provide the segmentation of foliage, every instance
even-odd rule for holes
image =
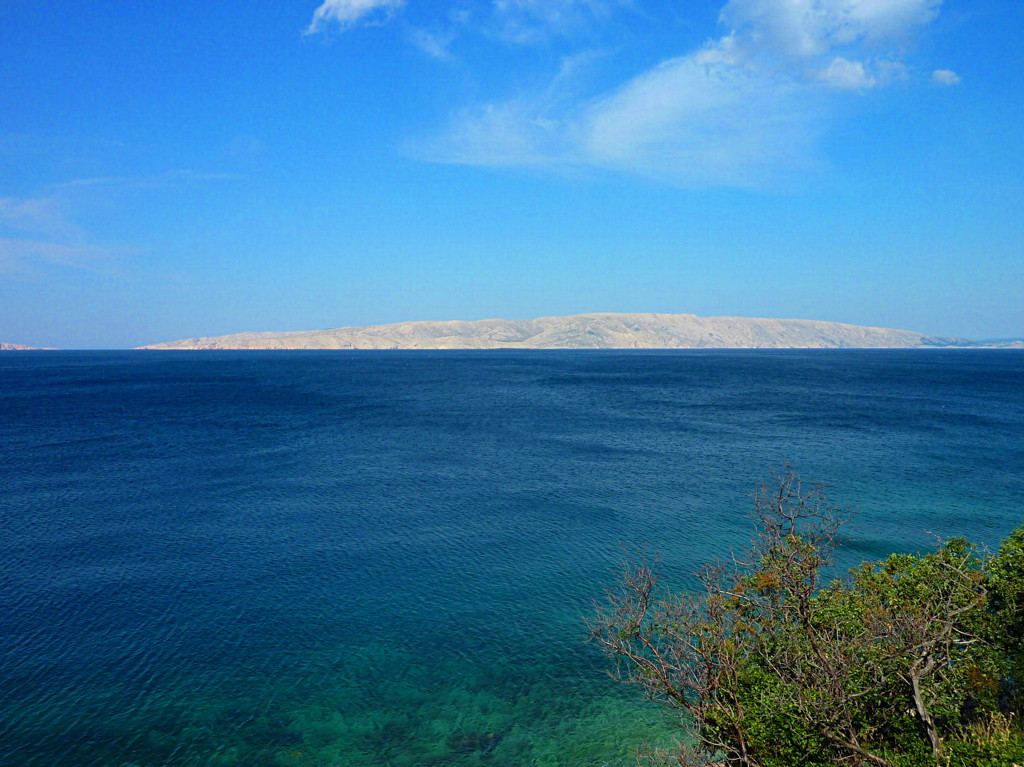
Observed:
[[[845,580],[822,583],[848,514],[829,503],[820,487],[805,488],[792,473],[774,475],[755,495],[756,532],[747,553],[724,564],[706,565],[697,575],[701,587],[694,593],[666,593],[659,585],[658,563],[640,555],[627,564],[616,588],[588,624],[593,637],[616,662],[616,676],[643,688],[648,695],[680,713],[686,736],[675,751],[649,750],[642,755],[651,761],[684,767],[713,764],[770,767],[873,764],[882,766],[1024,764],[1024,733],[1019,726],[1024,682],[1024,527],[1016,530],[992,559],[963,539],[950,539],[925,555],[894,554],[882,562],[863,562]]]
[[[989,600],[988,622],[985,628],[985,636],[997,650],[1003,665],[1001,669],[1002,676],[1001,701],[1003,706],[1020,712],[1024,709],[1024,643],[1024,525],[1013,531],[1000,547],[998,554],[986,569]]]

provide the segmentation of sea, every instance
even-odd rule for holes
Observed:
[[[0,764],[4,767],[363,767],[631,765],[639,743],[670,744],[679,734],[678,719],[610,677],[611,664],[587,638],[585,625],[632,551],[659,557],[666,588],[686,590],[699,566],[742,549],[751,534],[752,493],[772,471],[794,470],[807,484],[824,483],[830,501],[856,514],[846,529],[836,571],[898,551],[928,551],[942,538],[961,535],[992,551],[1024,517],[1024,353],[1013,350],[820,350],[357,352],[5,352],[0,355]]]

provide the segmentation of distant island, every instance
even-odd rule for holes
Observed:
[[[41,350],[40,347],[34,347],[17,344],[2,342],[0,342],[0,351],[18,351]]]
[[[652,314],[598,313],[524,320],[426,321],[308,331],[280,332],[256,332],[197,338],[147,345],[140,349],[191,350],[316,350],[368,349],[442,350],[487,349],[673,349],[758,348],[908,348],[1024,346],[1013,342],[981,344],[961,338],[932,336],[904,330],[859,326],[825,321],[729,317],[701,317],[690,314]]]

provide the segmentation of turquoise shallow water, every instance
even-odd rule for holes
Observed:
[[[605,661],[584,641],[581,619],[609,581],[626,547],[646,541],[660,551],[670,580],[683,586],[697,564],[744,542],[752,486],[771,467],[790,462],[805,478],[827,482],[834,500],[857,509],[844,562],[932,545],[930,535],[963,535],[993,546],[1024,518],[1024,355],[1010,351],[934,350],[909,352],[135,353],[11,353],[0,358],[0,765],[628,765],[638,741],[671,739],[671,721],[605,676]]]

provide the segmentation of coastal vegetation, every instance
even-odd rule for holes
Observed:
[[[920,555],[894,554],[881,562],[863,562],[842,579],[829,580],[833,557],[850,514],[829,502],[820,486],[806,487],[789,471],[774,475],[755,493],[755,531],[747,551],[699,570],[696,589],[672,592],[661,584],[659,562],[638,551],[588,625],[593,638],[614,660],[616,677],[639,686],[648,696],[678,712],[682,735],[674,749],[641,747],[640,758],[653,764],[765,767],[873,765],[884,767],[1024,765],[1024,525],[1015,529],[993,556],[961,537],[937,543],[935,550]]]

